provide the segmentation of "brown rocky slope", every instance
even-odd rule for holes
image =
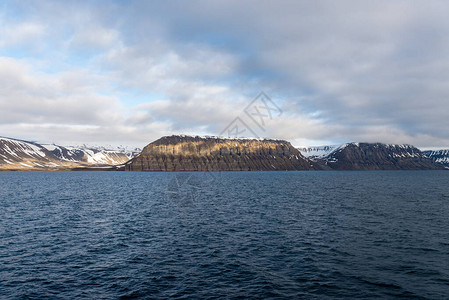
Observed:
[[[175,135],[163,137],[147,145],[140,154],[128,162],[124,168],[128,171],[253,171],[284,170],[311,170],[315,169],[312,163],[303,157],[301,153],[288,142],[279,140],[241,139],[231,139],[214,137],[182,136]]]

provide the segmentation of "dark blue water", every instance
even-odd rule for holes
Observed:
[[[0,299],[50,299],[181,298],[300,298],[323,299],[348,298],[417,298],[448,299],[449,292],[449,172],[438,171],[390,172],[237,172],[215,173],[41,172],[0,172]]]

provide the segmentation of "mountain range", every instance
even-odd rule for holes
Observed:
[[[0,137],[0,170],[115,170],[138,171],[257,171],[290,170],[422,170],[449,169],[449,150],[422,151],[413,146],[376,143],[347,143],[341,145],[295,148],[287,141],[270,139],[233,138],[174,135],[163,137],[149,144],[141,150],[123,147],[79,146],[65,146],[50,144],[42,144],[10,138]]]
[[[10,138],[0,137],[0,170],[70,170],[80,168],[108,168],[112,166],[122,165],[140,152],[140,149],[128,149],[124,147],[120,147],[115,149],[102,147],[84,146],[73,147],[50,144],[39,144],[35,142],[26,141]]]

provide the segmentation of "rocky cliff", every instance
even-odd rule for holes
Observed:
[[[316,162],[324,164],[333,170],[405,170],[442,169],[442,166],[435,163],[414,146],[408,145],[400,145],[376,143],[350,143],[338,146],[333,146],[333,150],[325,156],[312,157]]]
[[[241,171],[274,170],[312,170],[316,168],[296,149],[288,142],[279,140],[241,139],[230,139],[214,137],[184,136],[165,136],[151,143],[144,148],[141,153],[126,164],[125,169],[129,171]]]

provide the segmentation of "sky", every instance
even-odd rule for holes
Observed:
[[[95,144],[122,145],[142,147],[161,136],[175,134],[224,135],[238,122],[248,135],[290,140],[294,146],[325,145],[356,141],[361,142],[407,143],[423,148],[449,148],[449,32],[449,1],[362,1],[137,1],[7,1],[0,1],[0,136],[65,145]]]

